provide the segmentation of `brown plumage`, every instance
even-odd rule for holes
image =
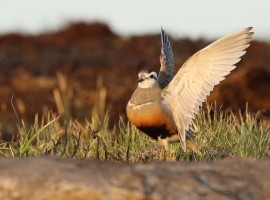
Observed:
[[[147,88],[143,89],[138,87],[133,94],[127,107],[127,115],[130,121],[140,130],[144,132],[148,135],[154,139],[158,139],[158,137],[163,138],[161,139],[168,137],[168,135],[173,135],[177,133],[177,129],[172,119],[172,115],[168,109],[167,111],[165,106],[164,109],[160,103],[161,89],[157,84],[154,88]],[[143,119],[142,117],[143,114]]]
[[[143,70],[139,72],[138,87],[134,92],[126,108],[128,118],[138,129],[155,139],[161,139],[166,148],[168,148],[168,142],[178,140],[181,144],[184,151],[186,151],[186,144],[192,144],[185,140],[191,138],[189,130],[195,116],[198,112],[200,107],[210,93],[217,84],[236,67],[235,64],[239,62],[249,46],[252,39],[253,32],[250,32],[251,28],[246,28],[233,33],[209,45],[196,53],[186,61],[174,77],[174,69],[172,52],[169,43],[168,38],[164,31],[162,33],[164,41],[162,41],[161,62],[159,77],[155,72],[151,71]],[[166,77],[163,73],[167,73]]]

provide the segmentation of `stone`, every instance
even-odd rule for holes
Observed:
[[[217,199],[221,200],[225,199],[256,200],[269,199],[270,195],[270,161],[258,161],[246,159],[228,159],[212,162],[196,163],[188,164],[177,162],[157,162],[146,164],[136,164],[132,165],[94,160],[80,160],[51,157],[0,159],[0,200],[97,200],[122,200],[126,199],[139,200],[174,200],[179,199],[184,200],[203,199],[212,200]]]

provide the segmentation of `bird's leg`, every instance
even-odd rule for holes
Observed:
[[[159,138],[159,139],[161,142],[161,143],[164,147],[167,152],[169,151],[169,142],[168,138],[164,138],[164,139]]]
[[[198,153],[198,149],[197,146],[193,143],[194,142],[188,139],[186,141],[187,147],[191,149],[193,152]]]
[[[191,151],[199,155],[202,155],[196,144],[195,145],[194,141],[187,139],[186,142],[188,148],[192,150]]]
[[[159,138],[159,140],[162,145],[162,150],[161,154],[163,158],[163,160],[167,160],[167,156],[169,152],[170,153],[169,145],[169,141],[168,138],[164,138],[164,139]]]

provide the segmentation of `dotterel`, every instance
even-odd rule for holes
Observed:
[[[190,136],[189,130],[195,116],[198,112],[200,107],[212,90],[218,84],[236,67],[235,64],[239,62],[249,46],[252,39],[253,32],[251,32],[251,27],[233,33],[214,42],[196,53],[185,62],[175,76],[174,60],[171,46],[167,35],[162,28],[161,33],[161,38],[162,44],[160,60],[161,65],[159,74],[151,70],[141,70],[138,75],[138,85],[127,105],[126,110],[128,119],[140,130],[154,139],[160,139],[167,150],[168,148],[168,142],[179,141],[184,151],[186,151],[187,141]]]

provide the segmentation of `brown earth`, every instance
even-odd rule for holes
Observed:
[[[36,113],[46,113],[49,109],[62,114],[60,108],[56,104],[58,87],[64,103],[73,118],[82,119],[91,115],[91,109],[96,98],[97,88],[103,88],[103,94],[106,94],[106,107],[113,122],[118,120],[119,115],[125,116],[125,106],[128,100],[136,86],[137,73],[141,68],[150,67],[159,70],[160,34],[125,37],[114,34],[107,25],[99,23],[88,24],[84,23],[75,23],[56,32],[50,32],[37,35],[25,35],[14,33],[7,34],[0,36],[0,134],[14,132],[16,120],[15,114],[12,108],[11,99],[14,93],[13,105],[22,119],[31,121]],[[219,85],[215,89],[207,100],[211,102],[216,101],[219,107],[222,103],[222,109],[245,110],[247,101],[249,110],[254,111],[261,110],[264,115],[269,117],[270,103],[270,44],[265,42],[253,41],[242,61],[238,64],[238,68]],[[186,38],[171,39],[177,70],[183,64],[188,57],[211,42],[202,39],[193,41]],[[66,79],[61,79],[61,73]]]
[[[247,200],[258,200],[269,199],[270,193],[270,174],[269,167],[270,161],[259,161],[239,159],[227,159],[214,162],[186,164],[177,162],[173,163],[160,162],[156,163],[131,165],[108,162],[43,157],[44,158],[4,159],[0,159],[0,200],[51,200],[55,199],[60,200],[122,200],[126,199],[139,200],[194,200],[198,199],[203,200],[227,200],[232,199]]]

